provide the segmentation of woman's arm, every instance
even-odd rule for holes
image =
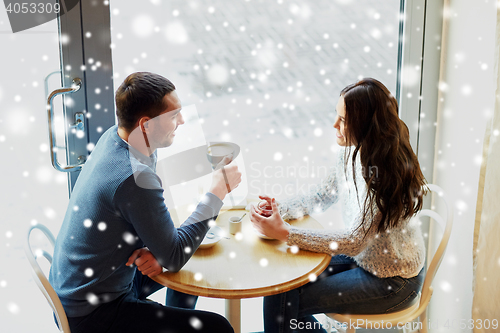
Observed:
[[[363,251],[374,238],[379,237],[375,226],[371,227],[374,223],[377,225],[381,217],[378,212],[370,223],[366,224],[364,228],[360,226],[362,216],[358,216],[354,229],[350,230],[330,230],[304,229],[293,227],[288,228],[288,245],[292,246],[295,245],[302,249],[317,252],[326,253],[331,255],[344,254],[350,256],[354,256]]]

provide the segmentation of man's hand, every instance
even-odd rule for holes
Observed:
[[[162,266],[158,262],[154,256],[149,250],[147,247],[135,250],[129,258],[126,264],[128,266],[135,264],[140,272],[144,275],[146,275],[150,278],[162,273]]]
[[[213,179],[211,187],[209,191],[218,197],[223,200],[228,193],[232,191],[238,186],[241,181],[241,173],[238,169],[237,165],[231,163],[232,155],[225,157],[217,166],[213,174]]]

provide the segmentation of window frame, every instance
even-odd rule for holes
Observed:
[[[85,160],[90,153],[89,144],[96,144],[100,137],[107,129],[115,124],[114,107],[113,76],[111,52],[110,9],[104,2],[88,1],[80,1],[72,9],[58,16],[58,25],[61,74],[61,83],[63,87],[71,87],[74,78],[80,78],[83,82],[78,92],[63,96],[63,111],[66,127],[65,133],[66,159],[68,165],[79,165],[79,158]],[[79,138],[69,129],[69,125],[75,123],[75,117],[77,112],[83,112],[85,116],[84,137]],[[68,172],[68,188],[70,196],[80,171]],[[101,93],[94,93],[98,87]],[[98,60],[101,66],[95,65]],[[97,131],[100,126],[103,131]],[[72,103],[68,103],[71,98]],[[96,110],[96,105],[100,106]]]

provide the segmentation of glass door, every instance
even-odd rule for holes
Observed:
[[[58,17],[62,89],[53,91],[48,98],[53,97],[57,94],[63,94],[63,110],[65,122],[64,128],[66,165],[61,165],[57,162],[58,154],[53,152],[52,163],[59,171],[68,172],[69,192],[73,188],[82,165],[104,131],[114,124],[114,112],[112,70],[109,23],[109,7],[106,1],[80,1],[72,9]],[[57,145],[52,141],[53,135],[49,133],[51,145],[57,149]],[[57,128],[49,123],[52,134]]]

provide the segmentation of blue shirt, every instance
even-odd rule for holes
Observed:
[[[211,193],[206,194],[190,217],[179,228],[175,228],[165,203],[160,179],[156,174],[156,156],[146,157],[118,137],[116,125],[103,134],[83,168],[75,185],[64,220],[56,241],[53,261],[49,277],[49,281],[59,296],[68,317],[77,317],[89,314],[101,303],[112,301],[131,289],[136,267],[129,267],[125,265],[133,250],[147,246],[162,266],[173,272],[180,270],[199,246],[209,228],[208,222],[217,217],[223,201]],[[188,246],[192,251],[185,251]]]

